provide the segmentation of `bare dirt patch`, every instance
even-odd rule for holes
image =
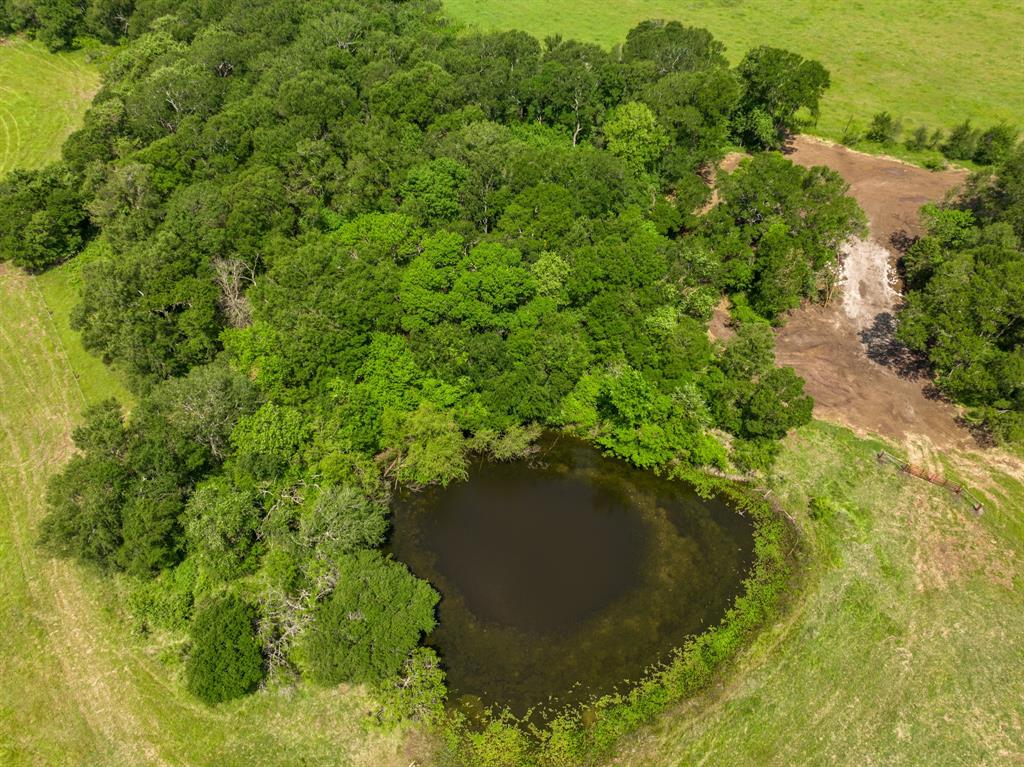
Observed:
[[[960,169],[935,172],[894,159],[855,151],[844,146],[801,134],[792,141],[787,151],[789,157],[793,162],[805,166],[824,165],[838,172],[850,186],[852,195],[856,198],[868,216],[872,238],[887,247],[893,234],[904,231],[913,236],[921,234],[918,212],[922,205],[940,200],[967,179],[968,173]]]
[[[716,180],[719,172],[730,173],[736,170],[742,160],[750,156],[743,152],[728,152],[716,167],[711,168],[710,173],[706,176],[705,181],[711,188],[711,196],[707,202],[698,212],[699,215],[703,215],[717,205],[720,201]]]
[[[923,363],[894,340],[895,316],[901,301],[895,271],[895,254],[889,245],[894,235],[920,235],[919,208],[927,202],[940,200],[967,177],[963,171],[932,172],[889,158],[868,155],[802,135],[790,146],[790,159],[804,166],[824,165],[840,172],[869,218],[870,236],[867,240],[853,239],[845,246],[841,300],[827,307],[809,305],[790,314],[777,337],[777,357],[779,364],[791,366],[805,379],[807,391],[816,399],[815,415],[847,426],[858,432],[876,434],[902,443],[922,434],[936,447],[974,447],[974,438],[958,422],[958,409],[938,397]]]
[[[730,302],[728,297],[723,296],[719,302],[715,307],[709,324],[708,331],[709,337],[714,341],[716,340],[725,343],[735,336],[735,331],[731,325],[731,319],[729,311],[730,307]]]

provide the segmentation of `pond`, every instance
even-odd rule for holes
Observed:
[[[686,638],[718,622],[739,592],[753,558],[753,523],[719,499],[703,500],[689,487],[606,457],[585,442],[548,433],[530,459],[504,463],[481,461],[472,467],[467,482],[399,494],[393,505],[392,554],[434,585],[442,595],[438,626],[426,640],[442,657],[447,674],[450,703],[473,715],[489,705],[508,706],[516,715],[558,708],[627,686],[653,664],[667,659]]]

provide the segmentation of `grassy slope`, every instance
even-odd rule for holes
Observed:
[[[67,135],[80,123],[89,102],[99,85],[99,74],[88,62],[88,53],[82,50],[71,53],[51,54],[39,43],[16,37],[5,41],[0,47],[0,175],[14,168],[35,168],[59,158],[60,147]]]
[[[833,85],[826,98],[818,132],[837,139],[850,116],[864,125],[875,112],[886,109],[916,125],[922,122],[947,128],[969,116],[983,126],[1004,119],[1024,127],[1024,8],[1018,0],[967,0],[957,3],[934,3],[923,0],[863,0],[857,3],[804,0],[782,3],[771,0],[617,0],[579,0],[569,3],[559,0],[442,0],[450,14],[461,21],[487,29],[521,28],[541,38],[557,33],[609,45],[622,43],[629,28],[647,18],[679,19],[685,23],[705,27],[726,43],[733,62],[752,46],[766,44],[788,48],[822,61],[832,72]]]
[[[1024,633],[1024,489],[1017,465],[1015,478],[994,467],[992,459],[960,454],[944,461],[947,471],[971,481],[988,503],[980,520],[944,491],[875,463],[874,454],[881,443],[857,439],[847,430],[817,422],[790,437],[773,482],[777,496],[806,530],[812,551],[804,589],[794,598],[789,617],[759,638],[720,687],[677,710],[631,740],[615,763],[632,767],[700,764],[757,765],[1010,765],[1024,761]],[[815,522],[805,511],[809,497],[829,493],[844,508],[831,522]]]

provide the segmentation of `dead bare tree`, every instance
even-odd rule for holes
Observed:
[[[245,285],[255,282],[255,267],[239,259],[219,258],[213,261],[215,277],[220,293],[218,304],[230,326],[240,329],[251,324],[251,306],[245,294]]]

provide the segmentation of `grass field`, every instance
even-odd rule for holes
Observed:
[[[817,132],[838,139],[851,116],[863,126],[875,112],[886,109],[915,126],[920,123],[947,128],[968,117],[985,126],[1005,119],[1024,129],[1024,6],[1017,0],[970,0],[938,3],[921,0],[862,0],[858,2],[823,2],[804,0],[782,3],[771,0],[579,0],[569,3],[562,0],[442,0],[454,18],[481,29],[523,29],[542,39],[556,33],[609,46],[621,43],[630,27],[647,18],[677,19],[687,24],[706,27],[728,46],[728,54],[735,63],[749,47],[765,44],[787,48],[822,61],[832,74],[833,85],[826,98]]]
[[[818,422],[790,436],[772,484],[776,495],[805,531],[810,548],[804,585],[784,620],[761,636],[715,690],[683,706],[634,738],[616,764],[630,767],[697,764],[746,765],[1015,765],[1024,761],[1024,493],[1018,465],[1008,460],[1006,473],[990,459],[967,454],[931,459],[980,490],[988,507],[980,519],[940,489],[876,463],[874,456],[881,443],[858,439],[847,430]],[[841,509],[830,522],[814,521],[806,511],[810,497],[828,494]]]
[[[99,85],[99,73],[88,62],[90,54],[85,49],[71,53],[51,54],[42,44],[17,37],[0,43],[0,175],[14,168],[35,168],[59,158],[60,147],[67,135],[79,125],[89,102]]]

